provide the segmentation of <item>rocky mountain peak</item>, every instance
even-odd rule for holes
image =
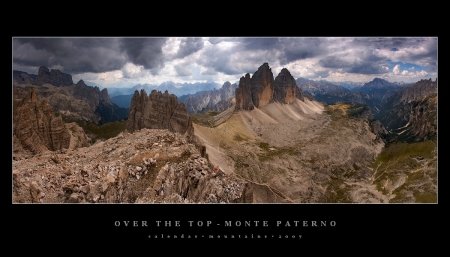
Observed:
[[[260,108],[263,106],[276,101],[277,102],[288,104],[294,102],[296,98],[305,101],[301,89],[296,84],[295,80],[287,69],[284,67],[275,80],[271,69],[267,63],[265,63],[259,67],[252,77],[247,73],[245,77],[241,77],[238,88],[236,90],[236,110],[251,110],[255,107]]]
[[[73,89],[73,94],[76,98],[84,101],[89,105],[92,110],[96,110],[102,101],[106,104],[108,105],[112,105],[108,94],[105,88],[101,92],[98,87],[93,87],[86,85],[84,81],[80,80],[76,84]]]
[[[183,103],[178,103],[177,95],[169,94],[167,90],[163,93],[159,91],[153,90],[148,96],[144,89],[141,89],[141,93],[136,90],[132,98],[127,124],[127,130],[131,133],[145,128],[154,129],[168,129],[173,132],[177,132],[183,135],[186,135],[189,140],[193,135],[193,129],[192,121],[187,111],[186,105]]]
[[[228,81],[227,81],[223,84],[222,88],[228,88],[232,86],[230,82]]]
[[[255,107],[259,108],[272,102],[273,102],[274,84],[274,79],[273,74],[270,67],[269,67],[268,63],[264,63],[263,65],[259,67],[257,71],[254,74],[251,79],[251,86],[250,90],[252,94],[252,99]]]
[[[281,69],[280,74],[289,74],[290,76],[290,73],[288,69],[286,68],[282,68],[282,71]]]
[[[294,78],[286,68],[283,68],[275,79],[274,101],[288,104],[292,103],[297,99],[304,101],[303,95],[302,94],[302,90],[298,87]]]
[[[105,100],[109,102],[110,102],[110,97],[108,93],[107,88],[105,88],[101,90],[100,93],[100,99]]]
[[[253,110],[255,106],[254,105],[252,98],[252,94],[250,90],[251,84],[251,80],[250,75],[248,72],[246,75],[241,77],[239,83],[238,87],[235,92],[236,102],[236,110]]]
[[[74,84],[72,78],[73,77],[69,74],[64,73],[59,70],[55,70],[53,69],[49,71],[48,67],[42,66],[39,69],[38,74],[36,78],[36,84],[39,85],[43,85],[44,83],[48,83],[58,87],[61,86],[69,86]]]
[[[86,85],[84,81],[81,79],[77,82],[77,85]]]

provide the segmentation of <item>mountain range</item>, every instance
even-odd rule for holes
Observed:
[[[186,104],[189,113],[201,113],[207,111],[221,112],[231,107],[234,103],[233,99],[235,98],[235,89],[237,88],[237,84],[232,84],[228,81],[224,83],[220,89],[215,89],[207,91],[201,91],[196,93],[192,95],[187,95],[183,100],[179,100]]]
[[[146,84],[138,84],[132,87],[126,88],[118,88],[110,87],[108,88],[111,97],[122,95],[132,95],[135,90],[139,90],[143,89],[149,92],[155,90],[163,92],[167,90],[167,91],[172,93],[179,97],[180,96],[190,94],[194,94],[200,91],[206,91],[220,88],[220,84],[213,82],[207,82],[185,83],[178,83],[170,81],[166,81],[159,85],[144,83]]]
[[[405,87],[397,91],[387,99],[380,112],[375,115],[386,127],[386,128],[396,136],[397,140],[411,142],[429,140],[437,137],[437,79],[434,81],[430,80],[421,80],[411,85]]]
[[[86,129],[68,121],[74,119],[99,123],[107,117],[103,108],[117,114],[106,90],[88,86],[81,80],[74,85],[70,75],[42,67],[37,76],[13,70],[13,202],[36,203],[373,203],[437,203],[437,80],[422,80],[412,84],[393,83],[377,78],[351,90],[325,81],[316,82],[293,77],[288,69],[283,68],[275,77],[268,63],[263,63],[253,74],[245,73],[237,84],[225,83],[222,87],[193,93],[182,101],[172,91],[152,89],[148,95],[142,86],[134,90],[125,119],[104,123],[119,133],[100,141],[94,142],[86,137]],[[201,115],[208,122],[198,122]]]
[[[179,97],[180,101],[182,98],[183,100],[193,95],[208,91],[213,91],[220,88],[220,84],[212,82],[200,83],[176,83],[171,81],[167,81],[159,85],[145,84],[139,84],[134,86],[130,88],[108,88],[111,93],[111,101],[121,107],[125,108],[129,108],[131,101],[133,95],[136,90],[140,91],[142,89],[146,90],[146,92],[150,92],[154,90],[160,91],[162,92],[167,91]]]
[[[308,89],[310,93],[319,101],[329,104],[341,103],[358,104],[363,104],[369,106],[374,113],[378,113],[383,105],[386,103],[387,99],[397,91],[411,84],[409,84],[394,82],[390,82],[376,77],[375,79],[360,86],[354,87],[350,90],[348,90],[344,87],[336,86],[327,82],[311,82],[305,83],[300,80],[300,87],[304,87]]]
[[[324,94],[332,92],[349,92],[350,90],[342,86],[337,85],[327,81],[322,80],[318,81],[311,80],[303,78],[297,78],[296,81],[297,85],[302,89],[304,93],[308,94],[314,97],[314,96],[322,94]]]

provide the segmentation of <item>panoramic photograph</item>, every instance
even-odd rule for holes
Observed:
[[[215,204],[399,204],[438,204],[437,133],[437,82],[438,37],[12,37],[12,175],[11,188],[13,204]]]

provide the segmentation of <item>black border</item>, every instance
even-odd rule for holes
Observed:
[[[442,203],[443,197],[439,197],[439,204],[228,204],[159,204],[155,205],[139,204],[12,204],[11,219],[4,221],[11,224],[15,233],[8,236],[20,233],[19,243],[27,247],[57,245],[79,247],[89,244],[103,248],[113,248],[129,243],[137,247],[142,242],[156,246],[165,244],[165,240],[151,241],[145,236],[150,232],[157,232],[193,234],[212,233],[223,234],[227,233],[242,234],[258,233],[271,234],[304,234],[300,241],[291,240],[266,240],[246,239],[244,244],[257,244],[262,248],[266,242],[305,247],[311,243],[323,245],[318,250],[332,250],[336,246],[346,246],[348,251],[357,245],[367,246],[367,251],[374,247],[387,247],[402,248],[403,242],[408,242],[409,246],[414,247],[416,242],[430,249],[438,242],[438,233],[445,222],[440,218],[443,212]],[[304,13],[313,11],[305,8],[294,14],[289,19],[263,14],[259,17],[252,17],[244,14],[249,11],[238,8],[227,15],[207,15],[196,13],[178,18],[173,26],[169,16],[165,18],[154,17],[151,13],[144,17],[122,16],[114,14],[98,16],[97,12],[77,13],[52,19],[56,23],[57,18],[63,28],[59,29],[51,22],[42,22],[41,27],[37,26],[33,29],[16,26],[12,36],[68,36],[72,37],[107,36],[255,36],[296,36],[300,37],[357,36],[381,37],[390,36],[438,36],[431,26],[424,30],[425,35],[417,35],[418,31],[412,24],[408,32],[404,26],[396,26],[394,18],[391,22],[379,23],[380,19],[386,18],[381,13],[368,23],[365,21],[372,18],[371,13],[366,17],[360,13],[350,14],[330,18],[323,14],[305,16]],[[217,226],[208,228],[191,228],[186,224],[190,220],[212,221],[222,224],[226,221],[262,221],[267,220],[271,225],[267,228],[248,228],[242,227],[226,228]],[[336,227],[300,228],[274,227],[277,220],[284,221],[305,220],[336,221]],[[115,226],[115,222],[126,220],[148,221],[150,228]],[[157,220],[181,221],[182,226],[178,228],[155,228],[152,224]],[[223,243],[225,248],[240,241],[228,239],[208,239],[208,244],[215,242]],[[196,247],[195,239],[185,239],[174,244],[174,249],[178,243],[193,243],[192,247]],[[42,20],[42,15],[34,15],[29,20]],[[362,30],[355,26],[362,21],[366,28]],[[214,30],[204,26],[212,21]],[[440,37],[439,46],[445,46]],[[99,242],[110,242],[106,246]],[[404,22],[415,22],[408,19]]]

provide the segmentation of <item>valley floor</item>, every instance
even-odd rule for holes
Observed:
[[[234,173],[253,184],[255,189],[266,188],[262,190],[254,190],[253,201],[262,203],[271,202],[316,203],[389,203],[393,198],[405,202],[416,202],[416,198],[406,198],[393,194],[391,190],[384,189],[373,176],[380,176],[380,171],[373,163],[383,150],[385,145],[370,129],[367,120],[347,117],[348,105],[340,105],[324,106],[318,102],[305,100],[305,102],[299,101],[291,105],[275,103],[250,111],[233,112],[226,121],[216,126],[207,127],[198,124],[194,125],[196,135],[205,143],[210,160],[229,174]],[[433,180],[431,177],[423,188],[432,194],[436,194],[436,188],[433,188]],[[397,188],[404,184],[398,179],[387,180],[391,183],[397,181],[393,188]],[[404,196],[413,194],[402,192]]]

